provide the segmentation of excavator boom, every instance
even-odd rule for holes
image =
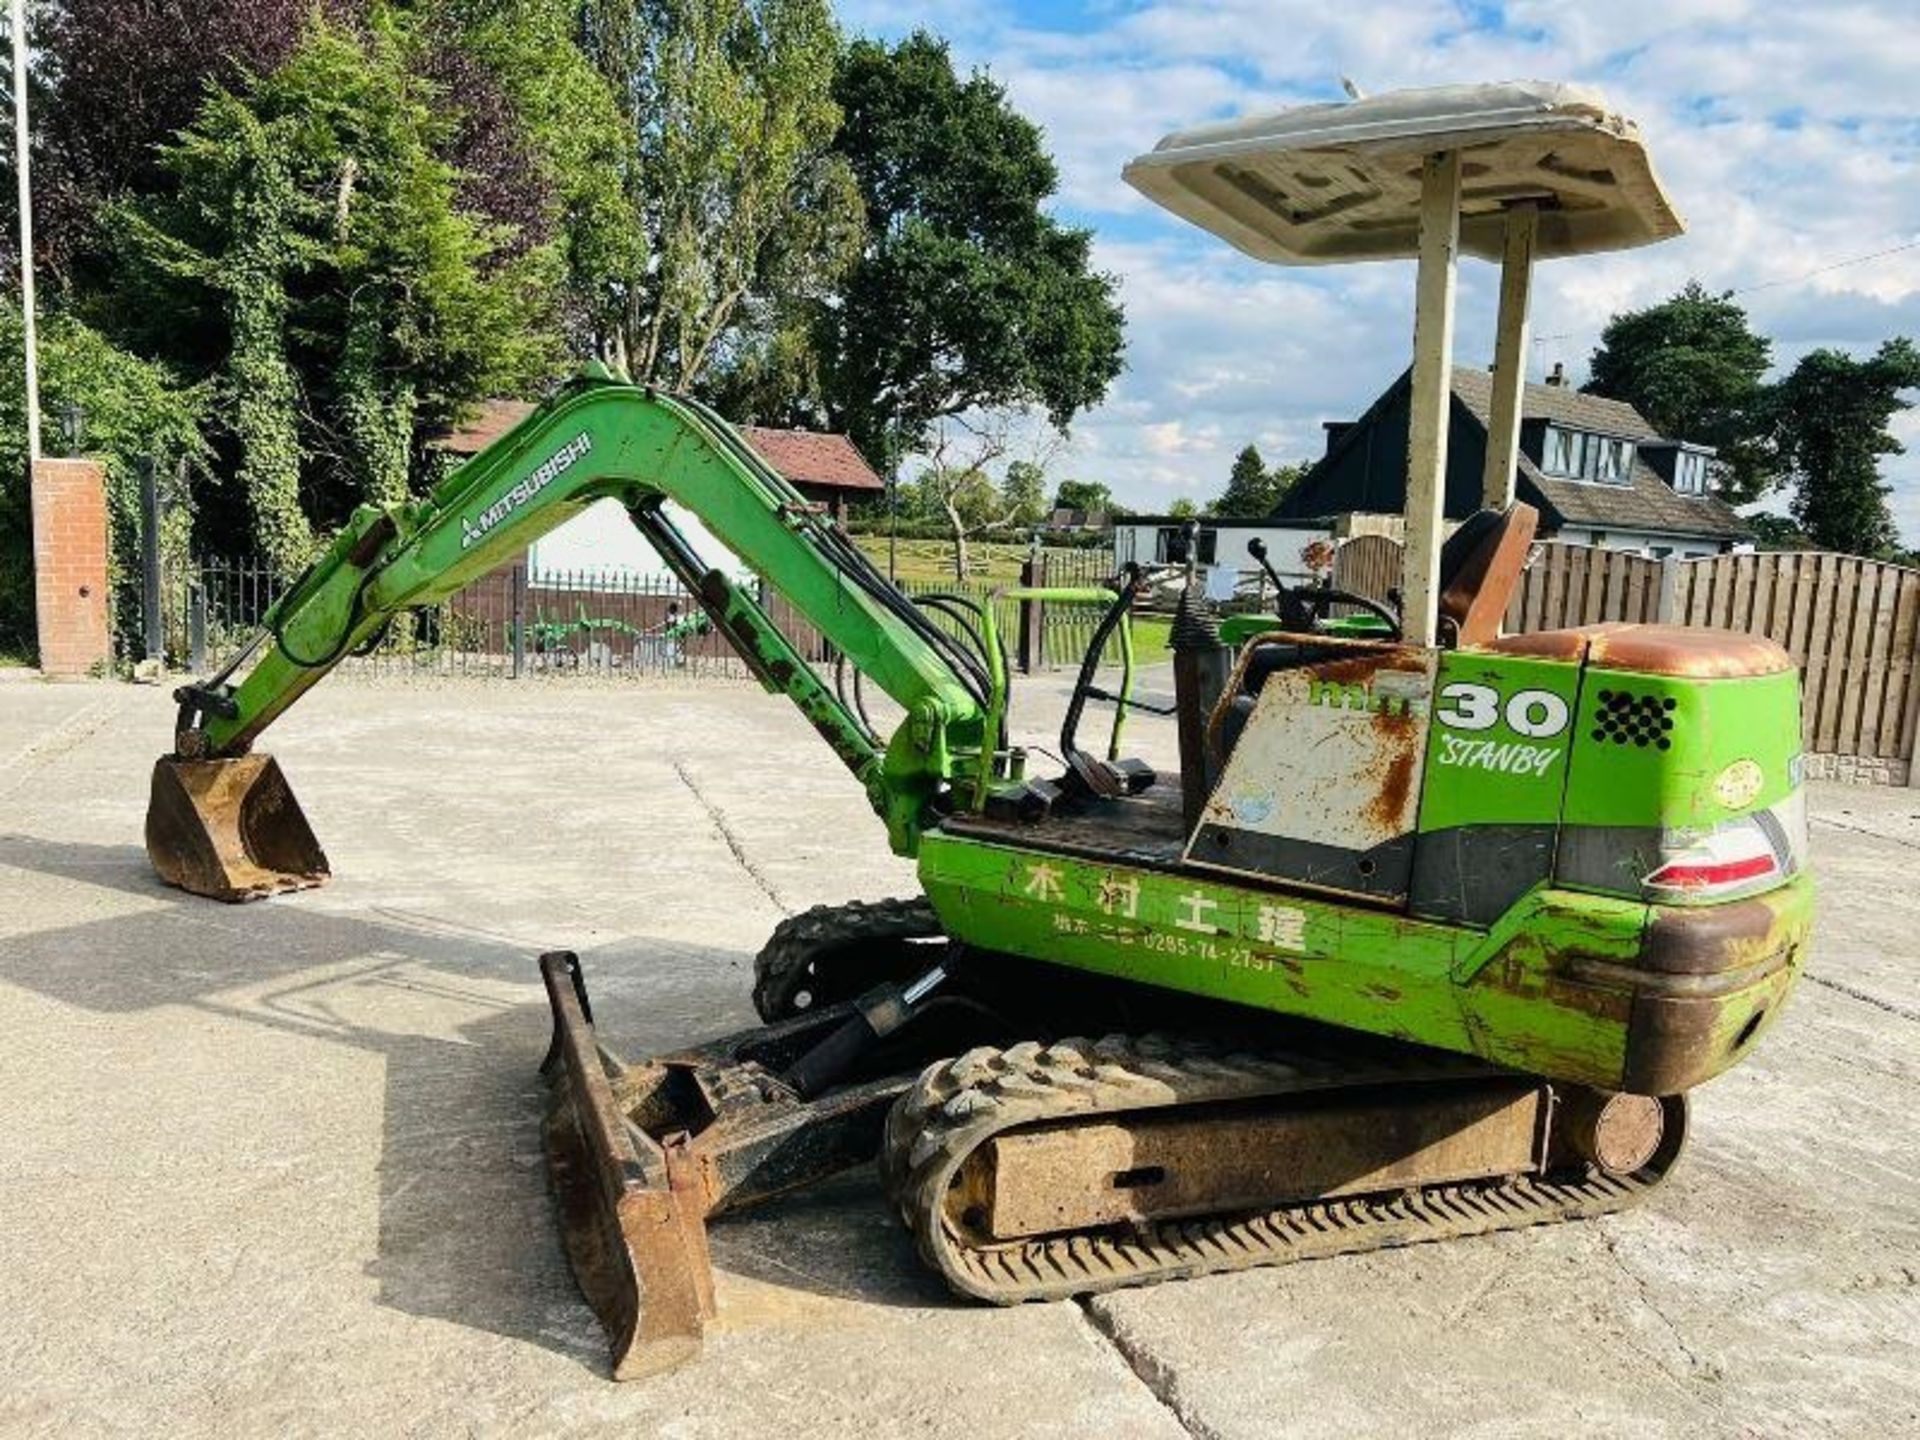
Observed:
[[[617,500],[768,689],[789,696],[864,786],[898,853],[913,854],[928,803],[962,773],[975,785],[995,770],[987,667],[884,580],[850,541],[706,406],[624,383],[597,369],[584,375],[417,503],[357,509],[329,547],[268,612],[256,640],[217,676],[182,688],[174,752],[156,765],[147,830],[148,851],[162,879],[197,893],[233,902],[323,882],[329,867],[276,765],[248,752],[266,727],[347,655],[376,641],[396,614],[449,598],[597,500]],[[700,559],[663,508],[669,500],[684,505],[760,576],[775,577],[782,595],[906,713],[891,739],[877,737],[791,645],[749,586]]]

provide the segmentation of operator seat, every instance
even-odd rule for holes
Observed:
[[[1523,572],[1538,526],[1538,511],[1517,500],[1504,511],[1483,508],[1467,518],[1442,545],[1439,558],[1440,647],[1485,646],[1498,638],[1502,620]],[[1232,696],[1214,728],[1222,765],[1230,755],[1253,710],[1259,692],[1271,675],[1333,656],[1336,647],[1286,641],[1269,641],[1256,644],[1244,667],[1240,692]]]
[[[1467,519],[1442,546],[1439,563],[1441,642],[1443,648],[1479,647],[1490,643],[1499,637],[1501,624],[1526,565],[1540,519],[1535,507],[1515,501],[1503,512],[1483,508]]]

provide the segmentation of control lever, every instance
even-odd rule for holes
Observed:
[[[1312,609],[1298,598],[1292,589],[1282,582],[1270,561],[1268,548],[1264,540],[1257,536],[1248,540],[1246,548],[1275,587],[1277,598],[1276,602],[1283,625],[1288,629],[1304,633],[1312,630],[1315,624],[1315,617]]]

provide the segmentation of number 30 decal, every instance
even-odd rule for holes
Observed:
[[[1470,683],[1455,683],[1444,686],[1439,695],[1443,706],[1435,712],[1437,720],[1451,728],[1473,731],[1491,729],[1504,714],[1507,726],[1518,734],[1530,738],[1545,738],[1562,732],[1570,721],[1569,708],[1565,700],[1553,692],[1534,689],[1518,691],[1506,700],[1503,708],[1499,692],[1490,686]]]

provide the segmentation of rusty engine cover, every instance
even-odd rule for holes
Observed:
[[[1272,673],[1266,679],[1186,852],[1188,863],[1388,901],[1403,899],[1408,888],[1437,652],[1403,645],[1348,641],[1339,646],[1343,653]],[[1330,647],[1327,637],[1311,637],[1316,651]]]

